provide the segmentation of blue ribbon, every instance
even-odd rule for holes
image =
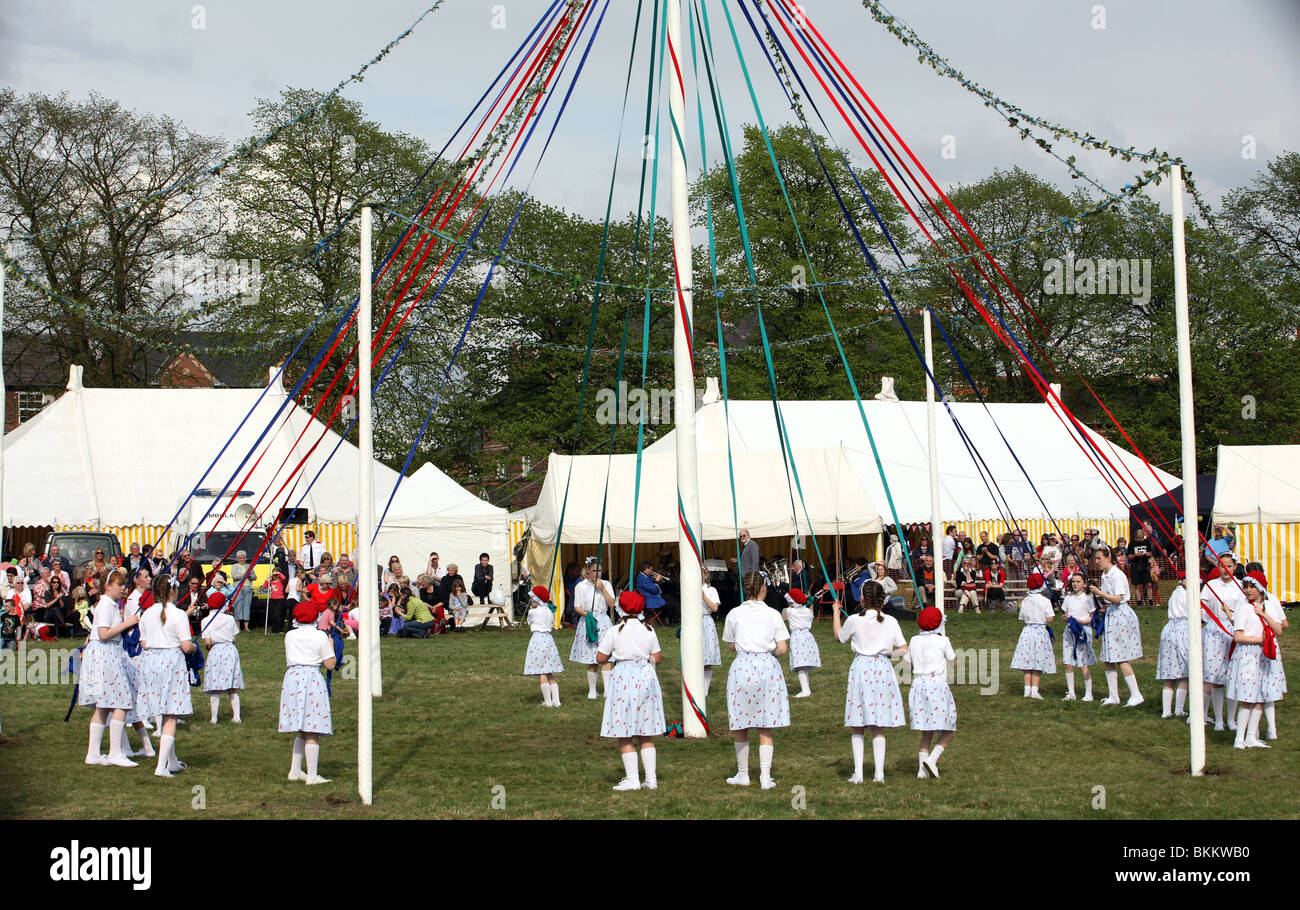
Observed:
[[[1073,655],[1076,663],[1078,659],[1078,648],[1081,640],[1086,642],[1086,627],[1075,618],[1067,616],[1066,621],[1066,627],[1070,632],[1074,639]]]

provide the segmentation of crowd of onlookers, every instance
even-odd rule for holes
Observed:
[[[177,607],[187,613],[196,635],[210,612],[229,608],[242,631],[250,627],[253,595],[266,598],[266,628],[275,633],[284,632],[296,603],[311,600],[320,610],[319,627],[354,636],[359,625],[351,613],[356,604],[359,575],[348,553],[333,557],[309,530],[298,550],[276,545],[271,548],[269,572],[259,583],[246,551],[237,550],[231,563],[219,558],[205,568],[197,551],[183,550],[170,559],[155,555],[152,547],[132,544],[127,555],[107,554],[97,547],[84,564],[76,565],[53,543],[48,554],[38,557],[32,544],[26,544],[20,558],[0,572],[0,637],[8,648],[20,640],[48,640],[85,634],[90,611],[102,592],[104,580],[116,567],[126,569],[130,586],[147,586],[160,572],[172,576]],[[492,593],[494,568],[483,553],[472,571],[469,591],[456,563],[443,567],[436,551],[412,583],[396,555],[376,571],[381,633],[420,638],[463,629],[473,600],[470,592],[483,604]]]

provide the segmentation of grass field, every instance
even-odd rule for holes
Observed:
[[[997,649],[999,691],[983,696],[977,683],[953,686],[959,713],[957,737],[940,762],[941,781],[916,779],[917,734],[901,727],[889,733],[886,783],[852,785],[848,732],[842,725],[849,648],[831,642],[829,621],[815,625],[824,668],[812,673],[813,698],[791,700],[792,727],[777,731],[773,791],[726,786],[735,762],[725,717],[725,667],[715,674],[708,710],[715,733],[706,740],[660,740],[658,791],[611,792],[622,773],[614,742],[598,737],[603,701],[587,700],[584,668],[568,664],[560,679],[563,708],[543,709],[535,680],[520,675],[528,633],[488,629],[424,641],[384,639],[384,696],[374,704],[374,806],[365,807],[356,794],[356,681],[335,677],[334,735],[323,740],[321,772],[334,782],[317,788],[286,781],[292,736],[275,732],[284,651],[280,638],[252,632],[239,638],[246,684],[242,725],[231,724],[226,701],[219,726],[209,725],[207,698],[195,689],[196,718],[179,728],[178,753],[191,769],[171,779],[154,778],[150,761],[133,770],[84,766],[89,709],[80,708],[63,724],[72,685],[0,685],[0,776],[0,818],[797,818],[1295,818],[1300,815],[1300,716],[1289,699],[1277,705],[1282,737],[1270,750],[1232,750],[1230,734],[1207,731],[1209,776],[1194,781],[1188,774],[1188,729],[1181,719],[1161,720],[1154,660],[1165,610],[1139,610],[1147,656],[1136,665],[1146,704],[1133,709],[1060,700],[1066,688],[1062,674],[1044,678],[1042,702],[1022,699],[1022,678],[1008,667],[1021,626],[1012,614],[951,616],[948,631],[957,649]],[[675,684],[679,642],[670,628],[659,633],[665,657],[659,669],[669,723],[682,718]],[[1296,680],[1296,645],[1285,646],[1291,678]],[[573,632],[562,630],[556,640],[566,657]],[[1106,684],[1098,666],[1096,691],[1104,698]],[[202,787],[206,808],[198,809],[195,787]]]

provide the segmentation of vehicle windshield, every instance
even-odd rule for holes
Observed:
[[[240,539],[240,532],[234,531],[209,533],[199,554],[199,558],[202,563],[210,563],[217,559],[224,558],[227,564],[232,564],[236,561],[234,552],[230,552],[233,545],[236,551],[243,550],[247,555],[250,563],[262,546],[265,536],[263,531],[250,531]],[[264,553],[260,562],[268,562],[269,553]]]
[[[106,560],[120,550],[114,547],[110,538],[103,535],[82,535],[59,533],[51,542],[60,548],[60,556],[76,567],[92,562],[96,549],[102,549]]]

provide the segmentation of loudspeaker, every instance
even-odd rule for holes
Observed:
[[[288,524],[309,524],[308,508],[281,508],[279,515],[279,523],[283,525]]]

